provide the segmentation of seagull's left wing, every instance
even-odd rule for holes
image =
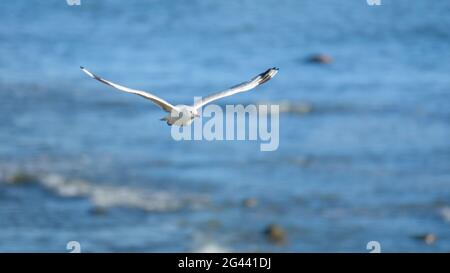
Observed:
[[[159,106],[164,110],[167,112],[171,113],[171,112],[175,107],[171,104],[161,98],[154,95],[150,93],[138,90],[133,89],[113,83],[102,78],[89,71],[83,67],[80,67],[82,71],[92,78],[112,87],[124,92],[135,94],[143,97],[151,101]]]
[[[270,80],[275,76],[279,69],[274,67],[269,69],[262,73],[258,75],[249,81],[239,84],[228,89],[227,90],[210,95],[194,103],[193,107],[197,109],[200,108],[206,104],[219,99],[222,98],[233,95],[237,93],[244,92],[252,89]]]

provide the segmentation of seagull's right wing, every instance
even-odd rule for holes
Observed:
[[[80,67],[82,71],[92,78],[97,80],[105,84],[117,89],[121,91],[138,95],[150,100],[159,106],[165,111],[170,113],[175,107],[166,101],[152,94],[142,91],[129,88],[113,83],[102,78],[92,73],[83,67]]]
[[[224,91],[212,94],[200,100],[195,102],[193,106],[194,108],[198,109],[207,104],[213,101],[226,97],[242,92],[246,92],[268,81],[274,77],[277,73],[279,69],[275,67],[273,67],[258,75],[250,80],[237,85],[230,88]]]

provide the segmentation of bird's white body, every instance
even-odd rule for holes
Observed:
[[[266,82],[275,76],[278,71],[278,68],[271,68],[253,78],[249,81],[239,84],[221,92],[215,93],[195,102],[192,106],[186,105],[180,105],[174,106],[166,101],[150,93],[125,87],[106,80],[94,74],[83,67],[80,68],[90,77],[121,91],[138,95],[143,97],[151,101],[161,107],[165,111],[169,114],[161,119],[167,122],[168,125],[186,126],[191,124],[195,118],[199,117],[198,109],[207,104],[218,99],[236,94],[241,92],[245,92],[254,88]]]
[[[186,126],[191,124],[195,118],[199,117],[200,116],[198,112],[194,107],[186,105],[178,105],[174,107],[174,108],[170,113],[161,119],[162,120],[166,121],[167,124],[171,126],[171,125]]]

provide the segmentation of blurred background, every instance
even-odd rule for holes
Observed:
[[[0,2],[0,251],[66,252],[66,242],[74,240],[80,242],[82,252],[266,251],[283,252],[365,252],[368,241],[379,241],[382,252],[450,252],[450,22],[448,1],[381,0],[382,6],[369,6],[365,0],[294,0],[222,1],[204,0],[182,1],[99,1],[81,0],[81,6],[68,6],[65,0],[37,1]],[[120,84],[153,92],[174,103],[191,103],[194,95],[199,96],[223,89],[248,79],[270,67],[281,67],[278,76],[255,91],[227,98],[219,103],[245,104],[267,102],[281,105],[279,150],[261,153],[258,141],[173,141],[168,125],[158,120],[165,114],[143,98],[118,92],[89,78],[79,70],[80,64]]]

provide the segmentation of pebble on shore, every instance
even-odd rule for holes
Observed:
[[[252,208],[256,206],[257,206],[258,202],[257,199],[253,198],[247,198],[243,200],[243,205],[248,208]]]
[[[415,239],[422,241],[426,244],[428,245],[432,245],[436,242],[437,238],[438,237],[434,234],[432,233],[428,233],[426,234],[425,234],[414,236]]]
[[[437,236],[433,234],[429,233],[431,234],[426,234],[424,238],[424,242],[429,245],[431,245],[435,243],[437,239]]]
[[[7,178],[6,182],[10,184],[18,184],[16,185],[23,184],[28,184],[36,181],[37,179],[37,178],[27,173],[23,172],[18,172]]]
[[[269,224],[264,231],[264,233],[269,241],[270,241],[277,244],[282,244],[285,242],[286,238],[286,233],[284,229],[280,226],[276,224]]]

